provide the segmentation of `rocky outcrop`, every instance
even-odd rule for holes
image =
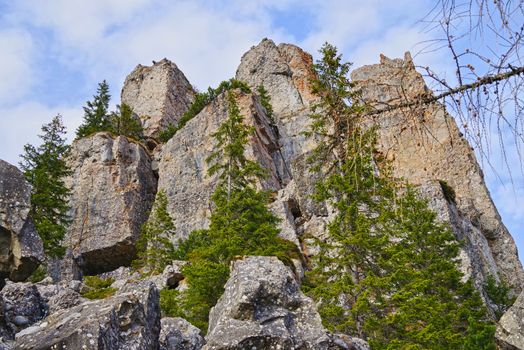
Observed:
[[[158,340],[160,331],[159,293],[155,286],[151,285],[147,290],[122,293],[106,299],[86,302],[80,305],[54,313],[40,322],[16,334],[16,344],[14,349],[31,349],[35,350],[56,349],[88,349],[107,350],[118,349],[141,350],[155,350],[159,348]]]
[[[151,66],[146,66],[138,65],[127,77],[125,81],[121,96],[121,101],[129,105],[142,122],[145,136],[153,137],[157,137],[159,132],[170,124],[176,125],[183,113],[187,111],[193,99],[195,92],[185,76],[174,63],[166,59],[162,59]]]
[[[44,259],[42,241],[35,229],[33,222],[29,216],[30,206],[31,187],[22,174],[16,167],[0,159],[0,281],[3,286],[3,279],[6,277],[13,281],[21,281],[27,278],[38,266]]]
[[[89,137],[78,140],[73,143],[68,163],[73,173],[65,182],[72,192],[70,199],[72,221],[68,229],[64,242],[68,249],[67,257],[61,264],[62,269],[61,274],[64,278],[78,277],[75,267],[79,268],[81,273],[94,274],[112,270],[120,266],[129,264],[134,257],[135,251],[135,243],[139,235],[141,225],[145,222],[155,196],[157,180],[151,168],[151,159],[143,146],[122,136],[115,138],[108,133],[98,133]]]
[[[200,350],[203,346],[205,342],[201,334],[200,330],[192,325],[184,319],[177,317],[175,318],[167,317],[161,319],[161,328],[159,341],[160,343],[160,350]]]
[[[509,283],[517,294],[521,291],[524,281],[524,272],[520,263],[514,241],[502,221],[485,185],[483,175],[473,151],[462,135],[455,122],[442,105],[435,103],[429,105],[419,106],[382,113],[368,122],[378,125],[378,148],[383,155],[393,163],[394,175],[403,178],[415,185],[426,185],[430,183],[440,183],[444,192],[450,192],[447,201],[433,207],[441,217],[448,217],[457,238],[466,240],[465,251],[470,267],[465,267],[464,272],[472,274],[479,289],[484,285],[486,277],[491,274],[502,278]],[[407,100],[415,100],[430,94],[421,75],[416,70],[409,54],[403,59],[388,59],[382,55],[380,64],[365,66],[354,71],[352,77],[362,92],[362,98],[375,108],[380,109]]]
[[[517,299],[511,308],[507,310],[498,322],[496,333],[496,337],[500,347],[504,350],[524,350],[524,291]]]
[[[323,328],[320,317],[312,300],[303,295],[293,273],[277,257],[248,257],[233,262],[231,276],[226,284],[224,293],[210,313],[208,333],[206,337],[206,344],[203,349],[214,350],[225,349],[362,349],[356,344],[364,344],[358,340],[353,341],[350,337],[337,337],[329,333]]]
[[[208,176],[208,165],[206,160],[213,151],[215,144],[213,134],[228,115],[228,104],[226,94],[221,94],[180,130],[163,147],[159,157],[159,190],[165,190],[169,203],[168,208],[175,222],[177,237],[184,238],[193,230],[207,227],[211,209],[210,198],[216,182],[216,178]],[[237,93],[237,103],[247,124],[254,126],[255,132],[246,151],[247,156],[259,162],[264,168],[268,169],[268,176],[260,185],[265,188],[278,190],[281,186],[283,170],[283,162],[278,150],[277,137],[256,96],[249,94]]]

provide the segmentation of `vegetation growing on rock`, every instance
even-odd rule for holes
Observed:
[[[316,201],[326,201],[336,209],[336,214],[328,225],[326,241],[318,241],[320,252],[314,259],[314,268],[308,274],[307,291],[320,302],[320,313],[327,328],[367,339],[373,349],[495,349],[493,329],[479,295],[470,282],[463,283],[461,274],[456,265],[460,247],[450,229],[436,221],[436,214],[428,208],[427,202],[419,198],[415,190],[389,175],[387,163],[376,154],[374,129],[363,130],[361,116],[366,107],[358,103],[358,93],[347,78],[350,65],[342,62],[335,47],[326,43],[321,49],[322,59],[314,66],[318,77],[312,83],[313,91],[320,96],[320,101],[315,105],[310,135],[316,134],[321,140],[310,158],[313,171],[320,173],[315,194]]]
[[[82,124],[78,128],[76,132],[76,139],[88,136],[96,132],[103,131],[107,131],[111,130],[111,123],[109,109],[110,96],[109,91],[109,86],[105,80],[98,84],[97,95],[94,95],[92,101],[87,101],[85,107],[83,107],[84,111],[84,119]]]
[[[81,295],[88,299],[103,299],[108,297],[112,295],[116,292],[116,289],[111,287],[112,283],[114,282],[114,278],[109,278],[105,279],[98,276],[85,276],[83,281],[84,285]]]
[[[217,88],[211,88],[210,86],[206,92],[199,92],[195,94],[194,99],[188,110],[183,114],[177,124],[178,125],[170,124],[163,130],[159,133],[159,140],[165,143],[174,136],[177,131],[184,127],[186,123],[195,117],[199,113],[220,94],[226,91],[229,91],[233,89],[239,89],[245,93],[249,93],[251,90],[246,84],[233,78],[226,81],[222,81]]]
[[[190,261],[182,270],[189,288],[178,295],[174,292],[163,292],[163,310],[167,315],[184,317],[193,324],[203,330],[207,329],[208,315],[210,309],[222,294],[224,286],[229,276],[229,264],[234,257],[248,255],[269,255],[276,256],[289,263],[292,257],[298,257],[298,250],[294,244],[279,237],[278,219],[268,210],[269,193],[255,188],[255,182],[265,173],[259,164],[246,158],[244,151],[253,129],[245,124],[235,99],[235,93],[232,89],[228,92],[229,112],[228,118],[222,123],[217,132],[213,135],[216,141],[216,148],[207,161],[211,164],[209,175],[217,175],[219,180],[212,198],[214,205],[208,230],[193,231],[187,241],[181,244],[176,254],[178,258]]]
[[[68,213],[69,208],[68,201],[70,193],[64,182],[64,178],[72,173],[65,160],[71,147],[65,143],[66,130],[60,115],[56,115],[51,122],[42,126],[42,133],[39,137],[43,143],[38,147],[28,144],[24,145],[24,152],[21,156],[23,160],[20,165],[28,182],[32,185],[30,214],[34,221],[36,229],[42,239],[46,255],[53,257],[60,257],[64,254],[65,250],[61,244],[70,220]]]

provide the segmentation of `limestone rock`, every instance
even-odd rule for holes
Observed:
[[[226,95],[222,94],[206,107],[180,130],[163,147],[160,155],[159,168],[159,189],[165,190],[169,203],[168,208],[175,222],[177,236],[185,239],[192,230],[206,228],[210,214],[210,198],[215,186],[216,178],[209,177],[207,173],[209,167],[205,160],[214,150],[215,141],[212,135],[228,115],[228,104]],[[237,94],[237,102],[246,123],[255,127],[255,132],[245,154],[250,158],[256,160],[268,170],[268,177],[260,183],[263,188],[277,190],[281,189],[282,177],[281,167],[283,161],[278,151],[277,137],[256,96],[249,94]]]
[[[512,350],[516,349],[520,350],[524,350],[524,291],[517,299],[511,308],[506,311],[499,321],[497,326],[496,337],[501,349],[506,350]]]
[[[74,142],[68,163],[74,173],[65,182],[72,191],[70,201],[72,222],[69,227],[65,239],[69,255],[84,273],[94,274],[113,270],[120,266],[129,264],[134,257],[135,251],[135,243],[139,235],[141,225],[147,220],[147,216],[154,200],[157,180],[151,168],[151,159],[143,146],[122,136],[114,138],[108,133],[99,133]],[[66,271],[62,271],[62,275],[66,277],[71,267],[67,267],[67,259],[62,265]]]
[[[455,193],[451,205],[453,218],[452,226],[458,238],[465,238],[467,242],[467,256],[474,266],[473,276],[478,287],[483,285],[487,274],[494,272],[508,282],[517,294],[521,291],[524,281],[524,271],[518,257],[515,243],[502,221],[485,185],[483,175],[469,144],[463,137],[452,117],[447,114],[443,106],[437,103],[408,110],[401,109],[383,113],[373,120],[367,122],[378,124],[378,148],[385,158],[393,162],[394,175],[403,178],[416,186],[439,181]],[[389,59],[382,55],[380,64],[365,66],[354,71],[351,77],[362,91],[363,99],[378,109],[409,99],[416,99],[430,94],[421,75],[416,70],[409,54],[403,59]],[[448,206],[438,206],[433,208],[442,216],[449,215],[441,211],[448,211]]]
[[[151,66],[146,66],[138,65],[127,77],[122,90],[121,99],[122,102],[128,104],[139,117],[144,128],[144,135],[156,138],[157,134],[171,123],[176,125],[182,114],[187,111],[193,99],[195,92],[185,76],[174,63],[166,59],[162,59]]]
[[[31,349],[35,350],[54,349],[104,349],[155,350],[159,348],[158,340],[160,329],[159,293],[155,286],[151,285],[145,294],[128,292],[105,299],[87,302],[69,309],[59,311],[51,315],[42,321],[16,334],[16,341],[14,349]]]
[[[342,337],[336,337],[330,334],[323,328],[320,317],[312,300],[303,295],[291,270],[275,257],[249,257],[232,262],[231,276],[226,284],[224,293],[210,313],[209,320],[209,328],[204,349],[295,349],[359,349],[352,344],[349,337],[344,341]]]
[[[44,318],[48,310],[47,305],[35,285],[28,283],[8,283],[0,293],[0,297],[2,304],[2,310],[0,318],[0,335],[5,339],[13,339],[15,334],[25,328]]]
[[[173,318],[167,317],[161,319],[161,328],[159,341],[161,350],[200,350],[203,346],[205,342],[199,329],[184,319],[177,317]]]
[[[21,171],[14,166],[0,159],[0,279],[3,285],[3,279],[7,277],[13,281],[21,281],[27,278],[38,266],[44,260],[43,245],[40,237],[36,231],[33,222],[29,216],[31,188],[29,184],[25,179]]]

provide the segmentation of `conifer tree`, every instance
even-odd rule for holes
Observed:
[[[117,111],[112,113],[111,118],[111,126],[110,130],[115,134],[129,137],[134,139],[139,140],[143,138],[143,129],[141,124],[139,120],[134,117],[133,112],[130,106],[124,103],[117,106]]]
[[[166,266],[174,259],[174,247],[172,240],[175,230],[175,226],[171,217],[167,209],[168,200],[165,191],[161,190],[157,194],[153,209],[148,220],[141,228],[141,235],[137,243],[137,256],[132,265],[136,268],[141,268],[151,274],[161,273]]]
[[[105,80],[98,84],[97,93],[93,98],[93,101],[87,101],[84,110],[84,120],[82,125],[80,125],[76,132],[76,139],[88,136],[96,132],[103,131],[109,131],[111,127],[110,117],[108,108],[110,99],[109,86]]]
[[[65,234],[67,226],[70,221],[68,214],[68,199],[70,192],[63,181],[71,172],[65,160],[70,148],[65,142],[66,129],[62,122],[61,116],[57,115],[51,122],[42,126],[42,133],[39,137],[43,143],[38,147],[28,144],[24,145],[24,152],[21,156],[23,160],[20,165],[28,182],[32,185],[30,214],[37,230],[43,241],[45,253],[51,257],[61,257],[64,252],[61,242]]]
[[[180,243],[176,255],[177,259],[186,259],[190,263],[183,268],[183,272],[188,282],[188,289],[177,298],[177,306],[172,308],[174,315],[182,316],[201,329],[206,330],[209,310],[216,302],[222,293],[229,274],[229,263],[235,256],[252,255],[274,255],[289,264],[292,257],[298,257],[298,251],[294,244],[279,237],[278,219],[270,212],[267,206],[269,199],[268,192],[256,189],[255,182],[265,173],[258,163],[247,159],[244,152],[253,128],[246,125],[236,103],[234,91],[229,91],[227,95],[229,106],[229,115],[214,135],[216,142],[216,149],[208,159],[211,165],[209,175],[217,174],[218,183],[212,198],[214,205],[208,229],[192,232],[187,241]],[[165,297],[169,292],[164,292]]]
[[[457,268],[459,245],[449,228],[436,221],[436,214],[429,209],[427,202],[419,198],[413,189],[389,175],[387,163],[376,155],[376,137],[373,128],[366,130],[360,128],[365,107],[358,103],[358,94],[347,77],[350,64],[343,63],[334,46],[327,44],[321,48],[322,58],[315,66],[317,77],[312,83],[313,91],[321,97],[315,106],[309,135],[316,135],[320,140],[310,159],[313,171],[320,173],[314,199],[327,202],[336,209],[336,215],[327,227],[328,239],[319,242],[320,252],[315,258],[314,268],[310,271],[305,285],[308,293],[318,300],[323,321],[328,328],[367,339],[373,349],[494,349],[493,328],[488,321],[487,314],[479,296],[470,283],[461,282],[462,275]]]

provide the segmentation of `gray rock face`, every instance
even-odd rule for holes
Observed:
[[[504,350],[524,350],[524,292],[522,292],[513,305],[501,318],[497,326],[496,336],[499,346]]]
[[[208,166],[206,159],[213,151],[215,143],[212,135],[227,117],[228,113],[228,102],[224,93],[206,107],[170,140],[163,147],[159,157],[159,189],[165,190],[169,203],[168,208],[175,222],[177,237],[185,238],[193,230],[207,227],[210,214],[210,197],[217,179],[207,176]],[[246,151],[247,156],[260,162],[262,166],[268,169],[269,175],[260,185],[264,188],[277,190],[281,187],[282,179],[281,164],[283,164],[276,141],[277,137],[256,97],[249,94],[237,94],[237,102],[246,123],[255,127],[255,133]]]
[[[28,277],[38,266],[44,260],[43,245],[40,237],[36,231],[33,222],[29,216],[31,188],[21,172],[14,166],[0,159],[0,279],[3,285],[3,279],[7,277],[13,281],[21,281]]]
[[[302,294],[296,279],[291,270],[275,257],[248,257],[243,260],[233,261],[230,279],[226,284],[224,293],[210,313],[209,322],[209,328],[204,349],[330,349],[358,349],[351,338],[336,337],[330,334],[323,328],[320,317],[312,300]]]
[[[205,342],[199,329],[192,325],[184,319],[177,317],[175,318],[167,317],[161,319],[160,344],[160,350],[200,350],[203,346]]]
[[[159,348],[158,340],[160,328],[159,294],[155,286],[151,285],[146,292],[130,292],[116,295],[106,299],[86,302],[72,308],[56,312],[37,324],[16,334],[16,341],[14,349],[31,349],[35,350],[54,349],[102,349],[107,350],[118,349],[141,350],[155,350]]]
[[[81,139],[73,143],[69,164],[74,174],[67,179],[66,183],[72,191],[70,199],[72,221],[65,238],[69,258],[62,262],[62,277],[76,277],[72,271],[75,264],[85,273],[94,274],[113,270],[120,266],[129,264],[134,257],[135,251],[135,243],[139,235],[141,225],[147,220],[147,214],[154,200],[157,180],[151,168],[151,159],[144,147],[121,136],[114,138],[109,133],[98,133],[87,138]]]
[[[379,150],[386,158],[392,161],[395,175],[403,178],[416,185],[423,185],[433,182],[444,181],[455,193],[455,198],[449,201],[448,205],[437,205],[433,207],[441,217],[447,218],[459,239],[464,238],[467,242],[465,252],[471,266],[471,272],[478,287],[482,286],[488,274],[499,276],[508,282],[517,295],[521,290],[524,282],[524,274],[513,239],[504,225],[490,197],[474,153],[458,129],[452,117],[448,115],[442,105],[436,103],[408,110],[397,110],[380,114],[376,120],[370,121],[378,124]],[[365,66],[354,71],[352,77],[362,89],[363,99],[378,109],[408,99],[420,98],[430,93],[426,87],[422,76],[416,72],[410,56],[406,54],[405,60],[397,59],[392,60],[382,56],[380,64]]]
[[[156,62],[151,66],[146,66],[138,65],[127,77],[122,90],[121,99],[122,102],[128,104],[139,117],[144,128],[144,135],[152,137],[156,137],[160,131],[166,127],[171,123],[176,125],[180,117],[189,107],[193,99],[195,92],[185,76],[174,63],[164,58],[163,60]]]
[[[15,334],[30,325],[44,318],[48,311],[47,304],[40,294],[36,286],[29,283],[8,283],[0,293],[0,298],[2,302],[2,310],[0,318],[1,329],[0,334],[4,339],[13,339]]]

